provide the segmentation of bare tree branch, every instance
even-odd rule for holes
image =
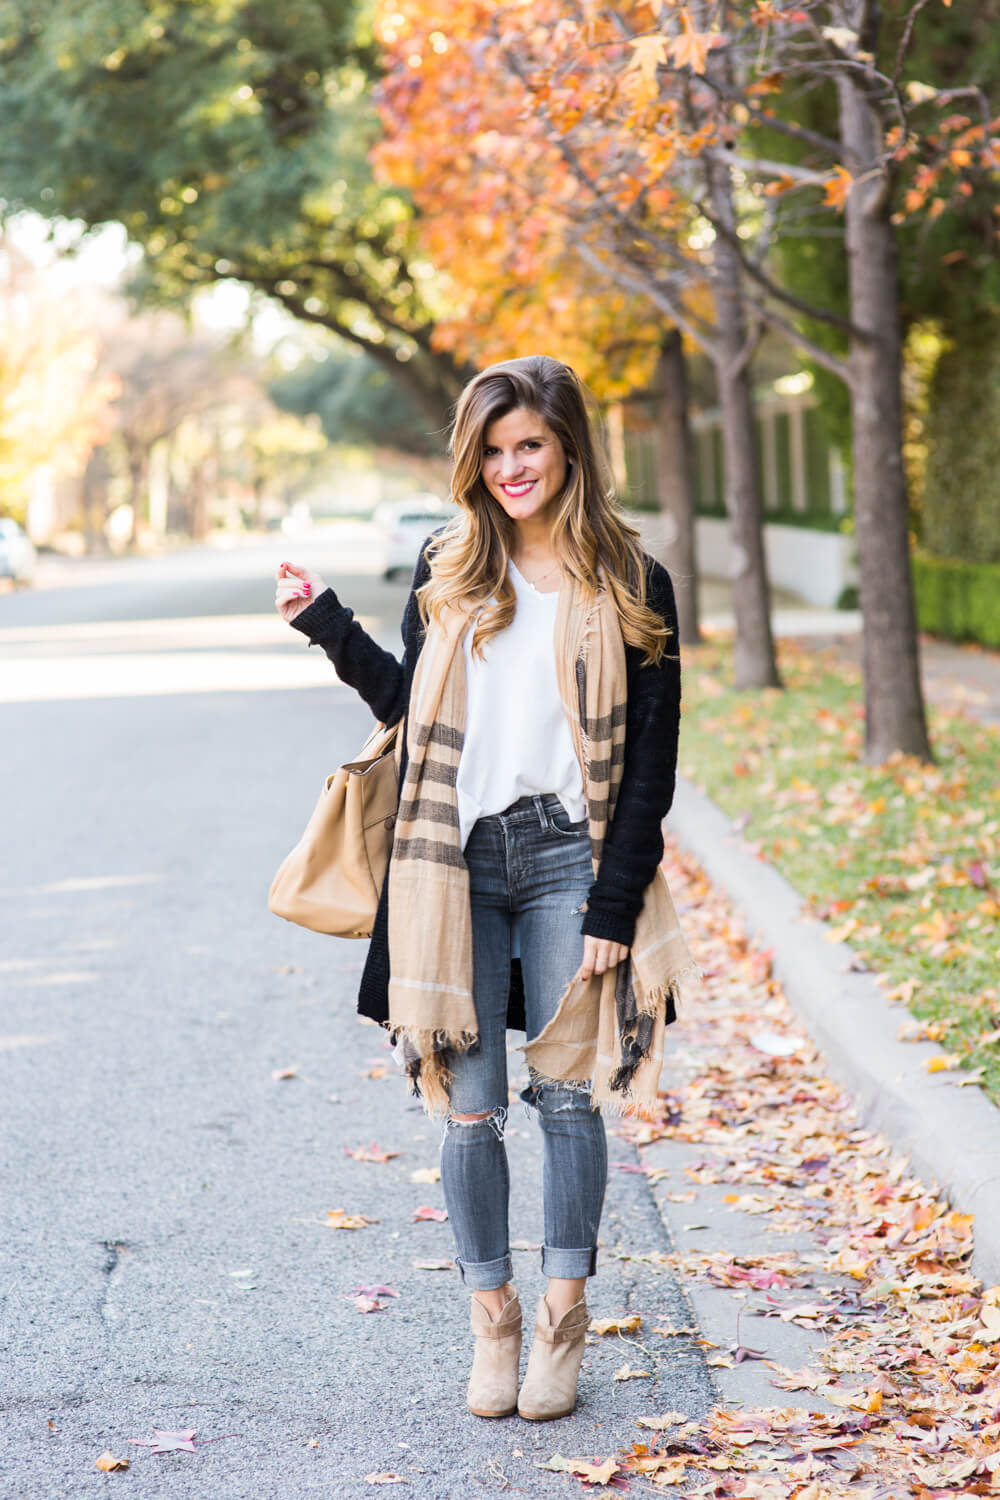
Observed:
[[[694,342],[711,358],[718,356],[714,340],[706,333],[704,324],[684,310],[677,299],[665,291],[654,279],[643,276],[637,271],[631,271],[617,259],[614,265],[608,266],[584,240],[574,246],[576,253],[585,263],[605,276],[609,276],[625,289],[642,294],[659,307],[677,328]]]
[[[806,302],[778,284],[757,265],[747,257],[744,242],[716,217],[707,205],[701,202],[696,206],[718,235],[732,245],[739,255],[743,268],[750,277],[772,296],[804,315],[835,328],[851,337],[865,339],[868,335],[849,320],[840,315]]]
[[[755,308],[767,323],[782,330],[799,349],[818,364],[849,385],[851,381],[850,367],[847,361],[835,355],[801,332],[797,325],[776,311],[773,307],[760,302],[751,294],[746,294],[747,304]]]
[[[931,0],[916,0],[907,16],[903,33],[898,46],[892,74],[893,85],[898,87],[898,83],[911,42],[916,22],[921,11],[929,4]]]

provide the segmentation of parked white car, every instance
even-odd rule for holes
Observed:
[[[376,507],[372,519],[379,532],[383,548],[382,570],[385,578],[389,579],[401,572],[411,575],[419,557],[421,545],[431,533],[439,528],[458,512],[453,502],[447,502],[430,493],[416,493],[402,500],[382,503]]]
[[[0,518],[0,578],[9,578],[17,582],[30,583],[33,579],[37,561],[37,554],[34,545],[19,524],[11,518]]]

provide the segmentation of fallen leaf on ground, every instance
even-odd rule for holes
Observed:
[[[762,1360],[766,1359],[766,1352],[757,1350],[743,1345],[737,1345],[732,1347],[730,1351],[735,1359],[736,1364],[740,1364],[748,1360]]]
[[[927,1060],[924,1065],[926,1070],[931,1073],[942,1071],[948,1071],[958,1068],[961,1064],[961,1057],[957,1054],[939,1054]]]
[[[545,1470],[568,1473],[591,1484],[607,1485],[610,1480],[620,1469],[616,1459],[610,1458],[602,1462],[578,1458],[565,1458],[557,1452],[549,1461],[536,1463],[536,1467]]]
[[[328,1210],[327,1226],[337,1229],[352,1230],[362,1229],[380,1221],[362,1214],[350,1214],[343,1208]]]
[[[625,1334],[638,1332],[641,1327],[641,1315],[633,1314],[619,1318],[593,1319],[589,1325],[589,1331],[599,1335],[616,1334]]]
[[[135,1445],[148,1446],[153,1454],[177,1451],[196,1452],[194,1441],[197,1430],[193,1429],[181,1431],[167,1431],[154,1428],[152,1439],[129,1439]]]
[[[409,1179],[412,1183],[419,1184],[431,1184],[439,1181],[441,1175],[439,1167],[434,1166],[432,1167],[417,1169],[411,1173]]]
[[[294,1065],[281,1069],[273,1070],[271,1076],[274,1081],[293,1079],[298,1076],[298,1065]]]
[[[345,1294],[346,1300],[352,1300],[358,1313],[367,1314],[387,1310],[384,1304],[374,1297],[363,1295],[350,1296]]]
[[[365,1476],[366,1482],[373,1485],[380,1485],[406,1483],[406,1479],[402,1476],[392,1471],[385,1471],[381,1472],[374,1472]]]
[[[642,1378],[651,1378],[651,1372],[643,1370],[635,1370],[626,1365],[616,1370],[613,1375],[613,1381],[624,1381]]]
[[[414,1269],[432,1271],[449,1271],[455,1269],[455,1263],[449,1259],[419,1260],[413,1262]]]
[[[623,1462],[628,1473],[643,1476],[649,1479],[659,1488],[663,1486],[678,1484],[684,1479],[690,1460],[685,1457],[679,1458],[662,1451],[650,1452],[646,1445],[635,1444],[631,1456]],[[757,1496],[757,1490],[743,1489],[741,1494]]]
[[[807,1369],[791,1370],[781,1366],[773,1366],[779,1373],[771,1377],[770,1383],[779,1389],[790,1391],[809,1390],[816,1393],[835,1378],[829,1373]]]
[[[384,1296],[397,1299],[400,1295],[398,1291],[388,1286],[377,1284],[355,1286],[353,1290],[354,1295],[372,1298]]]
[[[980,1067],[969,1071],[959,1078],[949,1079],[948,1082],[951,1086],[962,1088],[979,1084],[985,1076],[986,1071],[985,1067]]]
[[[445,1222],[448,1218],[447,1210],[425,1205],[421,1205],[413,1211],[413,1221]]]
[[[688,1420],[685,1414],[675,1411],[671,1411],[657,1417],[642,1417],[637,1419],[637,1425],[652,1430],[661,1431],[671,1426],[681,1425]]]
[[[373,1140],[367,1147],[349,1148],[345,1147],[343,1152],[354,1160],[382,1164],[402,1154],[397,1151],[386,1151]]]
[[[110,1450],[107,1450],[96,1459],[96,1467],[103,1472],[123,1471],[130,1467],[130,1459],[115,1457]]]

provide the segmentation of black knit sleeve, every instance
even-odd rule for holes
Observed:
[[[582,924],[582,933],[630,945],[645,892],[663,855],[662,822],[672,804],[676,774],[681,688],[676,608],[670,576],[660,564],[649,559],[647,602],[663,619],[672,633],[665,655],[657,666],[641,665],[642,652],[627,645],[628,693],[624,768],[614,818],[606,840],[599,871],[588,898],[588,909]]]
[[[358,692],[377,720],[387,725],[396,723],[406,709],[415,656],[419,648],[422,632],[416,591],[429,576],[429,566],[422,547],[402,621],[404,654],[402,662],[378,644],[356,620],[353,611],[342,603],[333,589],[328,587],[289,623],[309,638],[309,645],[319,645],[331,661],[340,679]]]

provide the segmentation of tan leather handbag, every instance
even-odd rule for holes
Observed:
[[[300,840],[278,868],[270,887],[267,904],[273,913],[317,932],[343,937],[370,937],[387,866],[398,804],[398,769],[402,721],[387,730],[379,724],[364,746],[357,760],[344,764],[327,778],[319,799]]]

